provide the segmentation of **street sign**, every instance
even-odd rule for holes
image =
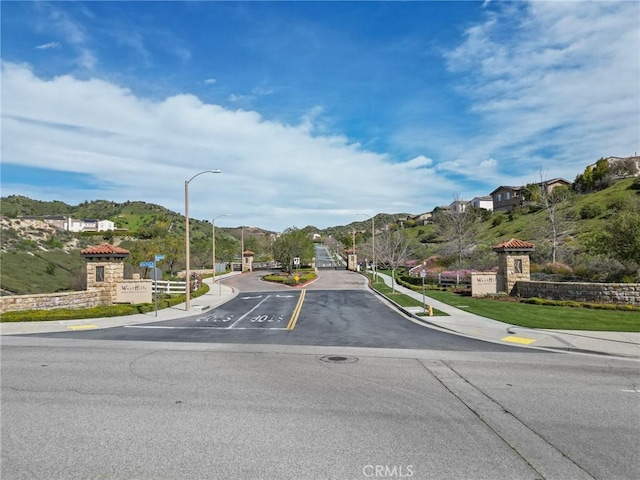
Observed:
[[[424,270],[422,270],[420,274],[421,277],[424,278],[426,277],[426,271]]]
[[[139,266],[142,267],[154,267],[155,262],[149,261],[145,261],[147,262],[140,262]]]
[[[293,261],[294,265],[299,265],[300,263],[300,258],[298,257],[294,257]]]
[[[155,257],[155,261],[157,262],[162,260],[166,257],[162,254],[156,254]]]

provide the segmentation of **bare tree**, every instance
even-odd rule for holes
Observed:
[[[399,229],[394,231],[390,230],[386,230],[381,234],[376,237],[376,250],[377,262],[381,264],[386,264],[391,269],[392,285],[392,291],[395,292],[395,272],[397,268],[404,265],[410,255],[412,243],[403,230]]]
[[[455,254],[459,265],[462,263],[463,258],[468,251],[472,250],[475,245],[473,242],[475,231],[474,227],[479,217],[477,212],[469,203],[462,200],[459,195],[455,195],[451,208],[442,211],[436,218],[436,222],[439,227],[440,235],[446,239],[445,252],[449,254]]]
[[[571,233],[572,223],[567,215],[564,207],[568,204],[572,194],[570,189],[565,186],[557,186],[551,189],[547,180],[545,180],[541,174],[541,182],[537,184],[531,184],[526,186],[529,198],[526,199],[530,205],[539,208],[545,212],[546,224],[541,233],[542,239],[550,244],[551,250],[551,259],[552,263],[556,263],[557,255],[563,238]]]

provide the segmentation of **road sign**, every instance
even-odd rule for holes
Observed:
[[[155,262],[149,261],[145,261],[147,262],[140,262],[139,266],[142,267],[154,267]]]
[[[294,265],[299,265],[300,263],[300,258],[298,257],[294,257],[293,261]]]
[[[427,277],[426,276],[426,272],[427,271],[423,270],[420,272],[420,276],[423,278]]]
[[[155,257],[155,261],[157,262],[162,260],[166,257],[162,254],[156,254]]]

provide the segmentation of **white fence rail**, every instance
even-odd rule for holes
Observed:
[[[186,281],[154,281],[153,284],[153,292],[171,294],[186,294]]]
[[[447,286],[460,285],[466,285],[471,286],[471,279],[470,275],[458,274],[452,274],[448,275],[444,274],[438,274],[438,281],[439,285]]]

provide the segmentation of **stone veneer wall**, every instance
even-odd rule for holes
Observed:
[[[524,298],[536,297],[555,300],[571,300],[580,302],[626,304],[640,306],[640,284],[636,283],[590,283],[556,282],[518,281],[513,293]]]
[[[20,295],[4,296],[0,297],[0,313],[13,311],[36,310],[62,308],[80,309],[112,304],[111,289],[107,287],[105,288],[95,288],[84,291],[65,292],[49,294]]]
[[[501,253],[498,256],[498,262],[499,270],[497,276],[497,291],[512,294],[516,283],[520,281],[528,281],[530,278],[530,260],[529,255],[525,254]],[[515,271],[515,260],[522,260],[522,273],[516,273]]]

